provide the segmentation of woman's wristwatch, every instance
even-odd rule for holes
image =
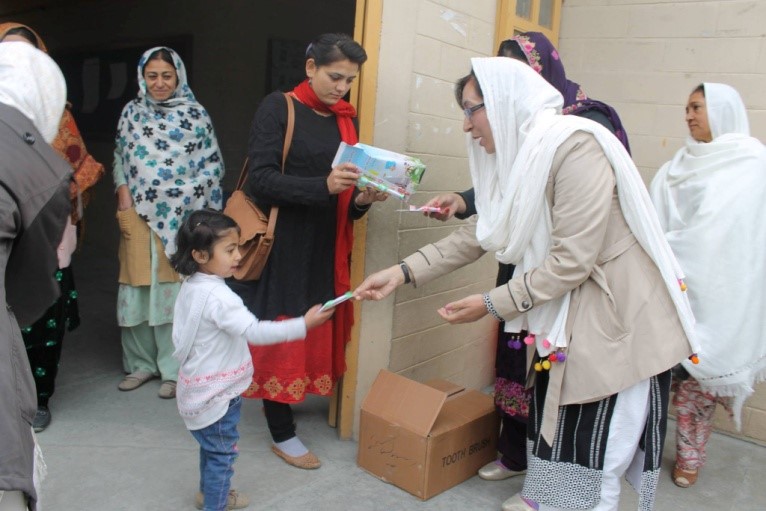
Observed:
[[[400,261],[399,265],[404,275],[404,284],[408,284],[412,282],[411,277],[409,271],[409,269],[404,261]]]

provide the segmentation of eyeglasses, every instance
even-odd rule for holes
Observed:
[[[464,115],[465,113],[466,118],[470,119],[471,118],[473,113],[474,113],[478,110],[484,107],[486,105],[483,103],[481,103],[471,107],[467,107],[463,109]]]

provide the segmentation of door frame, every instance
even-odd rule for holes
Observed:
[[[365,48],[368,59],[362,67],[359,77],[351,91],[351,101],[357,108],[359,124],[359,142],[371,144],[373,140],[377,85],[383,0],[357,0],[353,38]],[[338,436],[342,439],[349,439],[353,437],[354,416],[358,375],[358,364],[361,324],[359,320],[361,316],[361,303],[354,301],[354,315],[356,319],[352,329],[350,342],[346,345],[345,355],[347,370],[336,386],[330,406],[328,422],[338,430]],[[365,272],[365,255],[367,228],[367,215],[354,223],[354,242],[351,259],[351,284],[352,288],[362,282]]]

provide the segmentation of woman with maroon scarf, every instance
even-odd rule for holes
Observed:
[[[248,178],[244,189],[263,211],[269,211],[273,204],[279,207],[273,248],[259,281],[230,281],[230,286],[257,317],[266,321],[302,316],[313,304],[325,302],[350,290],[350,255],[353,243],[353,221],[362,217],[374,201],[385,200],[386,196],[370,188],[357,190],[358,169],[352,164],[331,165],[340,142],[358,143],[354,107],[344,99],[367,57],[363,48],[346,34],[323,34],[311,43],[306,52],[306,79],[290,93],[295,106],[295,128],[283,175],[281,171],[282,152],[287,120],[287,107],[284,95],[277,90],[264,98],[255,115],[248,144]],[[350,301],[337,306],[332,320],[310,331],[305,341],[282,346],[251,347],[255,372],[252,385],[242,396],[263,399],[265,415],[274,444],[271,449],[289,464],[306,469],[318,468],[321,462],[297,437],[291,404],[303,401],[307,393],[328,396],[345,369],[344,349],[353,323],[353,309]]]

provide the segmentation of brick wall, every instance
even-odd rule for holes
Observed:
[[[588,94],[613,105],[619,112],[629,134],[634,158],[647,184],[661,165],[681,147],[687,132],[684,120],[684,107],[690,91],[703,81],[728,83],[739,91],[748,109],[752,136],[766,141],[766,27],[766,1],[715,0],[699,1],[639,0],[566,0],[563,7],[559,48],[569,78],[582,84]],[[719,409],[715,425],[721,430],[766,442],[766,386],[761,385],[746,405],[742,418],[743,430],[737,434],[725,414]]]

